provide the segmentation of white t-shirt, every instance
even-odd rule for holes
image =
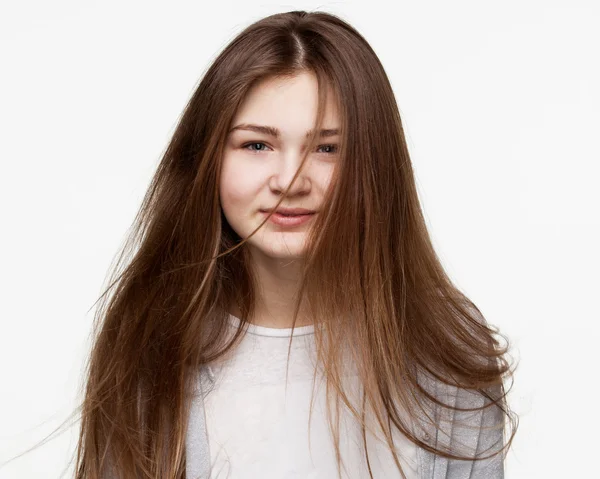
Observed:
[[[286,362],[291,329],[272,328],[250,324],[246,335],[230,357],[210,366],[210,371],[214,376],[214,385],[205,398],[205,413],[211,461],[211,479],[295,479],[337,479],[335,450],[326,415],[325,385],[318,375],[310,433],[310,448],[308,424],[310,401],[313,386],[314,356],[314,325],[295,327],[291,350],[288,381],[286,392]],[[341,402],[340,433],[340,450],[343,463],[342,478],[362,479],[369,476],[363,445],[361,426]],[[401,478],[385,440],[379,440],[367,431],[369,458],[374,478]],[[400,462],[408,479],[418,479],[416,446],[398,431],[394,430],[393,437]],[[230,314],[232,333],[241,321]],[[360,411],[360,401],[354,401],[355,406]],[[335,425],[335,412],[332,418]]]

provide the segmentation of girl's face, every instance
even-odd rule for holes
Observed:
[[[317,80],[313,73],[304,72],[292,78],[284,79],[268,79],[254,86],[248,93],[233,120],[224,153],[220,184],[220,202],[225,216],[232,229],[242,238],[246,238],[265,218],[267,210],[274,208],[282,193],[291,181],[301,162],[301,156],[306,148],[307,132],[315,126],[317,105]],[[303,168],[279,208],[301,208],[315,213],[299,217],[305,219],[300,224],[290,225],[277,224],[273,217],[248,241],[252,253],[259,253],[270,258],[291,259],[303,256],[307,232],[321,209],[323,199],[330,182],[336,162],[339,140],[339,123],[338,113],[329,94],[330,99],[325,112],[322,135],[317,148],[309,154]]]

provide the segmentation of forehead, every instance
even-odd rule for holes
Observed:
[[[233,119],[232,126],[242,123],[262,124],[274,127],[285,133],[293,133],[298,129],[304,132],[313,128],[316,118],[318,100],[317,79],[313,72],[302,72],[292,77],[280,78],[270,78],[262,81],[252,87],[247,94]],[[331,87],[327,87],[327,95],[323,128],[339,128],[339,113]]]

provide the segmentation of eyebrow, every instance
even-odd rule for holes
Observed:
[[[251,131],[271,136],[277,139],[281,138],[281,133],[279,129],[270,126],[251,124],[239,124],[230,129],[229,134],[237,130],[242,130]],[[336,129],[322,129],[319,136],[322,138],[335,136],[339,134],[339,129],[335,128]],[[306,137],[310,137],[312,130],[306,131]]]

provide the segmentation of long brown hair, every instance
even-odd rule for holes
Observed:
[[[389,80],[373,49],[354,28],[337,16],[322,12],[295,11],[266,17],[245,28],[210,65],[190,99],[158,167],[96,311],[93,348],[86,369],[85,397],[81,406],[81,426],[77,453],[76,478],[104,478],[109,464],[116,477],[185,478],[185,439],[193,387],[200,368],[225,355],[245,333],[243,327],[227,342],[228,312],[236,304],[246,325],[254,310],[256,286],[245,243],[226,222],[219,203],[220,170],[225,140],[235,114],[249,89],[262,80],[310,71],[317,76],[319,95],[317,121],[306,154],[316,146],[328,93],[334,94],[340,114],[341,141],[334,179],[310,232],[294,323],[300,309],[300,298],[307,298],[311,315],[324,325],[314,330],[318,357],[327,379],[327,397],[335,400],[336,411],[345,404],[365,430],[373,427],[364,420],[366,408],[371,409],[388,443],[392,447],[391,423],[418,446],[445,457],[474,458],[448,449],[435,448],[411,428],[402,411],[417,419],[426,401],[444,405],[417,377],[420,372],[442,383],[470,390],[486,398],[485,406],[502,410],[500,428],[508,417],[512,431],[497,455],[509,448],[517,423],[508,406],[503,381],[513,373],[507,358],[508,342],[500,343],[498,330],[487,324],[478,308],[451,282],[433,248],[421,210],[400,116]],[[348,352],[364,386],[363,407],[359,412],[349,400],[342,381]],[[330,412],[329,419],[340,469],[339,437]]]

